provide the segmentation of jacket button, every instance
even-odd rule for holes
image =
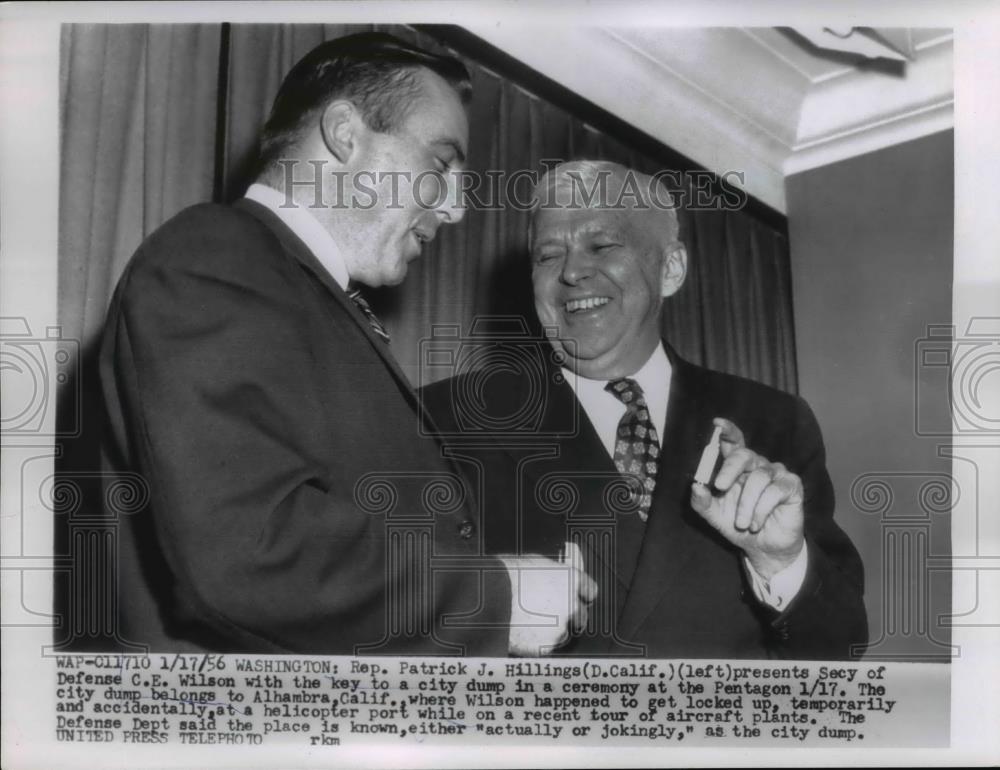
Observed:
[[[473,523],[469,520],[463,520],[458,528],[458,532],[461,538],[468,540],[473,536],[475,529]]]

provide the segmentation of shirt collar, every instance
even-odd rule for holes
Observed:
[[[672,368],[664,347],[661,341],[642,368],[631,377],[638,382],[644,393],[654,394],[663,389],[663,384],[669,382],[672,372]]]
[[[669,383],[672,372],[672,368],[664,347],[661,341],[642,367],[629,377],[637,382],[642,389],[644,394],[654,394],[662,390],[665,383]],[[598,380],[581,377],[564,368],[563,375],[578,395],[584,393],[588,395],[603,393],[608,380]]]
[[[264,206],[270,210],[303,242],[342,289],[347,290],[350,278],[345,260],[341,251],[328,230],[305,208],[294,204],[290,206],[286,205],[286,197],[280,192],[268,186],[255,182],[246,190],[245,197]]]
[[[609,455],[613,456],[616,432],[621,414],[626,408],[615,395],[605,390],[607,380],[594,380],[580,377],[563,368],[563,375],[573,388],[578,401],[607,449]],[[653,424],[662,438],[665,428],[672,372],[672,366],[661,341],[641,369],[629,376],[637,381],[642,389]]]

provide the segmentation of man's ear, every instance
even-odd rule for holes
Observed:
[[[347,163],[355,149],[357,140],[357,130],[360,120],[360,116],[355,108],[349,101],[337,100],[329,104],[323,111],[320,128],[323,141],[329,152],[341,163]]]
[[[678,241],[669,245],[663,263],[661,275],[661,296],[665,298],[671,296],[679,290],[685,281],[687,270],[687,253],[684,244]]]

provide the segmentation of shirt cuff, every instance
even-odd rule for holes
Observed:
[[[779,611],[786,609],[800,589],[804,581],[808,564],[808,550],[804,542],[802,549],[792,564],[777,573],[768,581],[759,575],[745,556],[744,562],[751,580],[752,588],[757,600]]]

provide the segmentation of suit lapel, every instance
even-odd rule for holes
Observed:
[[[234,206],[248,212],[259,220],[273,232],[287,252],[304,266],[329,293],[342,309],[354,322],[366,337],[373,349],[383,361],[408,399],[415,405],[419,402],[413,387],[391,352],[390,347],[375,334],[367,319],[311,251],[271,210],[255,201],[244,198],[235,202]]]
[[[661,450],[661,460],[653,504],[632,582],[633,589],[629,593],[620,618],[620,626],[626,638],[631,638],[665,595],[684,584],[681,575],[697,573],[697,548],[693,546],[695,538],[702,537],[685,519],[696,515],[689,509],[690,487],[703,447],[711,435],[713,414],[709,414],[688,366],[666,345],[672,368],[668,408]]]

